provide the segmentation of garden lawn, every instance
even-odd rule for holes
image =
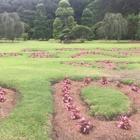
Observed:
[[[0,43],[0,53],[6,52],[7,53],[13,52],[17,52],[21,54],[20,56],[13,56],[5,55],[4,57],[0,57],[0,66],[1,64],[0,73],[0,85],[5,87],[18,88],[19,97],[19,101],[20,101],[9,117],[5,119],[6,120],[1,119],[0,126],[0,139],[3,140],[49,140],[51,134],[52,128],[51,121],[52,117],[52,113],[54,113],[54,109],[52,96],[53,90],[51,87],[52,83],[50,81],[54,82],[63,79],[67,75],[74,80],[79,79],[83,79],[87,74],[93,78],[96,77],[100,77],[104,75],[104,71],[97,68],[75,67],[70,66],[62,64],[60,62],[77,61],[92,61],[90,62],[100,61],[104,58],[105,59],[111,59],[115,61],[119,59],[116,58],[111,58],[108,56],[102,57],[104,56],[93,57],[87,56],[89,57],[70,58],[71,55],[77,53],[76,51],[71,52],[67,51],[63,52],[62,51],[58,51],[58,58],[29,58],[33,52],[23,52],[22,50],[28,47],[34,50],[38,49],[39,50],[45,50],[48,52],[55,52],[60,48],[64,47],[65,48],[85,48],[91,50],[97,47],[108,48],[118,47],[126,49],[130,47],[139,46],[138,44],[123,44],[115,42],[111,43],[108,42],[104,43],[100,43],[100,41],[86,42],[82,44],[61,44],[56,42],[52,43],[51,42],[31,41],[25,41],[27,42],[7,43]],[[129,61],[137,61],[140,59],[137,57],[131,57]],[[120,61],[124,61],[128,60],[127,56],[126,58],[121,58]],[[140,67],[139,65],[136,65],[136,69]]]
[[[96,116],[101,117],[108,120],[112,120],[119,116],[123,114],[127,114],[127,113],[129,110],[132,103],[125,94],[124,94],[117,90],[106,87],[96,86],[90,86],[83,89],[81,95],[85,102],[88,101],[87,103],[89,106],[90,107],[89,114],[96,117]]]

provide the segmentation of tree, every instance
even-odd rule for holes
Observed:
[[[91,40],[93,40],[95,36],[94,34],[94,30],[92,30],[92,13],[90,9],[86,8],[85,10],[84,8],[84,12],[83,10],[81,21],[82,25],[86,26],[90,28],[91,28],[92,32],[91,32],[89,37],[86,39]]]
[[[44,39],[48,40],[49,38],[50,37],[46,34],[49,34],[49,28],[48,30],[46,24],[47,20],[45,8],[43,3],[39,4],[36,6],[37,13],[36,11],[36,20],[34,22],[35,26],[35,30],[34,34],[35,32],[35,37],[36,39],[40,39],[44,40]]]
[[[28,33],[23,33],[21,36],[24,40],[25,42],[28,38]]]
[[[67,26],[68,24],[68,18],[69,16],[73,16],[74,14],[74,10],[73,10],[71,6],[70,8],[70,5],[68,1],[69,0],[62,0],[59,2],[59,6],[56,11],[56,13],[55,11],[56,16],[60,18],[63,24],[63,26]]]
[[[70,35],[71,34],[70,30],[66,25],[63,30],[62,31],[62,32],[59,36],[60,41],[61,40],[65,40],[64,44],[65,43],[69,43]]]
[[[101,35],[106,39],[110,38],[111,40],[112,38],[112,34],[113,36],[111,28],[114,18],[114,14],[112,13],[106,13],[101,25],[98,29],[99,34]]]
[[[95,35],[95,39],[97,39],[101,38],[99,34],[98,33],[98,28],[101,26],[102,22],[101,20],[100,22],[98,22],[92,26],[92,29]]]
[[[138,15],[138,21],[137,34],[137,39],[139,39],[140,41],[140,12]]]
[[[90,9],[86,8],[85,10],[84,8],[84,12],[83,10],[81,21],[82,25],[83,25],[87,26],[91,28],[92,24],[92,13]]]
[[[60,34],[61,34],[63,27],[62,22],[60,18],[56,18],[53,23],[53,37],[56,39],[58,39]]]
[[[128,31],[129,35],[128,33],[129,37],[130,39],[131,37],[132,42],[135,37],[136,32],[137,28],[138,19],[137,16],[134,15],[134,13],[129,15],[128,15],[127,19],[128,23]]]
[[[25,23],[27,23],[32,29],[34,26],[34,21],[36,17],[36,11],[34,10],[30,10],[26,9],[21,6],[17,9],[17,12],[22,22],[23,21]]]
[[[84,42],[84,39],[89,38],[87,37],[91,34],[92,30],[88,27],[83,25],[79,25],[75,26],[72,30],[72,33],[75,39],[79,39],[80,37],[81,42]]]
[[[74,17],[73,16],[69,16],[67,20],[68,21],[67,24],[67,28],[68,26],[70,30],[71,29],[75,26],[76,26],[76,22],[74,21]]]
[[[118,13],[119,14],[116,14],[113,21],[112,28],[113,36],[116,37],[117,37],[118,43],[123,33],[125,35],[126,34],[128,30],[128,26],[126,25],[128,25],[127,20],[122,17],[122,14]]]
[[[78,25],[79,24],[80,25],[81,24],[81,20],[82,14],[83,11],[90,2],[90,0],[69,0],[70,5],[71,5],[74,10],[74,18]]]
[[[0,40],[2,36],[2,24],[0,19]],[[0,18],[1,19],[1,18]]]
[[[20,20],[20,18],[19,18],[17,13],[9,13],[5,12],[2,14],[1,15],[2,31],[2,35],[4,38],[12,40],[12,43],[15,38],[19,38],[20,37],[24,30],[24,25]]]
[[[107,39],[109,38],[111,41],[112,37],[114,37],[118,39],[118,41],[119,41],[121,37],[122,34],[126,34],[127,32],[127,20],[123,18],[121,14],[120,13],[116,14],[112,13],[106,13],[106,14],[103,21],[102,22],[102,23],[98,30],[101,35],[102,33],[102,37],[103,36]]]
[[[59,7],[57,9],[55,13],[57,17],[56,18],[54,21],[53,26],[53,37],[57,39],[60,38],[60,35],[62,39],[63,38],[62,36],[63,32],[62,32],[65,27],[70,29],[71,30],[76,24],[74,21],[73,14],[74,16],[74,12],[72,8],[71,8],[69,3],[68,0],[61,0],[59,3]]]

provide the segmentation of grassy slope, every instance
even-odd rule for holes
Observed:
[[[33,41],[27,41],[29,42],[15,43],[0,43],[0,52],[16,52],[23,53],[23,55],[16,57],[12,57],[8,56],[0,58],[0,62],[1,66],[0,71],[0,82],[11,86],[12,87],[18,87],[20,94],[20,102],[10,116],[6,119],[0,123],[0,140],[44,140],[49,139],[50,129],[51,131],[51,126],[48,121],[51,119],[51,113],[53,113],[53,105],[51,93],[52,91],[51,84],[48,79],[61,79],[68,75],[73,78],[84,78],[87,74],[94,77],[98,75],[102,76],[102,71],[95,68],[96,69],[81,67],[73,67],[65,65],[60,65],[60,62],[67,61],[92,61],[105,59],[109,59],[110,57],[104,57],[100,56],[96,57],[75,58],[77,59],[68,58],[69,55],[77,53],[78,52],[60,52],[60,58],[35,59],[28,58],[30,54],[29,52],[26,53],[20,52],[25,48],[29,47],[33,49],[44,49],[52,52],[61,47],[72,48],[86,48],[90,50],[95,47],[99,47],[110,48],[118,46],[124,48],[138,46],[138,44],[123,44],[107,43],[89,42],[82,44],[72,44],[67,45],[56,43],[43,42]],[[129,59],[123,58],[122,61],[128,60]],[[115,58],[111,58],[115,61],[118,60]],[[139,59],[135,58],[135,61]]]

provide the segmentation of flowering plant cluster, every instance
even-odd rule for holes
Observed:
[[[62,100],[64,104],[65,102],[65,108],[67,111],[71,111],[70,118],[70,119],[75,120],[81,118],[81,114],[79,108],[75,106],[72,98],[70,95],[70,91],[69,93],[71,82],[70,78],[67,76],[66,77],[64,80],[64,82],[61,88],[63,98],[62,96]],[[82,118],[78,125],[77,126],[77,130],[83,134],[89,134],[89,132],[92,128],[92,124],[91,126],[90,121],[86,121],[84,117],[82,117]]]
[[[5,99],[4,90],[1,86],[0,88],[0,102],[4,102]]]
[[[124,129],[128,130],[132,128],[131,127],[130,122],[131,122],[128,118],[128,116],[127,118],[124,114],[124,116],[120,116],[119,118],[120,122],[119,121],[118,127]]]

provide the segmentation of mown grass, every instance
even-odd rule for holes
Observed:
[[[96,117],[103,118],[108,120],[112,120],[116,118],[116,116],[122,115],[123,114],[127,114],[127,113],[129,110],[132,103],[124,94],[117,90],[105,87],[97,86],[90,86],[83,89],[81,95],[84,100],[89,106],[90,107],[89,114]]]
[[[0,73],[0,85],[6,86],[11,88],[18,89],[19,97],[19,103],[14,110],[7,119],[1,120],[0,125],[0,140],[49,140],[51,135],[52,127],[50,122],[54,109],[52,95],[53,89],[52,91],[51,85],[57,81],[61,80],[67,75],[74,80],[82,80],[87,74],[93,78],[98,78],[102,76],[102,75],[111,76],[104,73],[104,69],[99,69],[95,67],[91,68],[81,67],[74,67],[62,64],[59,62],[80,62],[82,61],[87,62],[91,62],[100,61],[103,59],[110,59],[114,61],[121,61],[125,62],[127,60],[134,61],[138,61],[139,59],[138,57],[124,58],[112,58],[108,56],[91,56],[75,58],[71,58],[70,56],[80,51],[65,51],[63,52],[57,50],[62,47],[67,48],[85,48],[88,50],[93,50],[97,47],[106,48],[113,48],[117,46],[121,48],[126,49],[130,47],[139,46],[139,44],[128,44],[130,43],[123,44],[115,42],[104,42],[98,41],[86,42],[82,44],[78,43],[72,44],[61,44],[54,41],[53,42],[31,41],[26,42],[8,43],[0,43],[0,53],[4,52],[8,53],[11,52],[17,52],[22,55],[14,57],[7,55],[0,58],[0,66],[1,64]],[[45,50],[48,52],[54,52],[58,51],[58,54],[59,58],[28,58],[33,52],[23,52],[22,50],[29,47],[33,50]],[[139,68],[140,66],[138,65],[135,67]]]

